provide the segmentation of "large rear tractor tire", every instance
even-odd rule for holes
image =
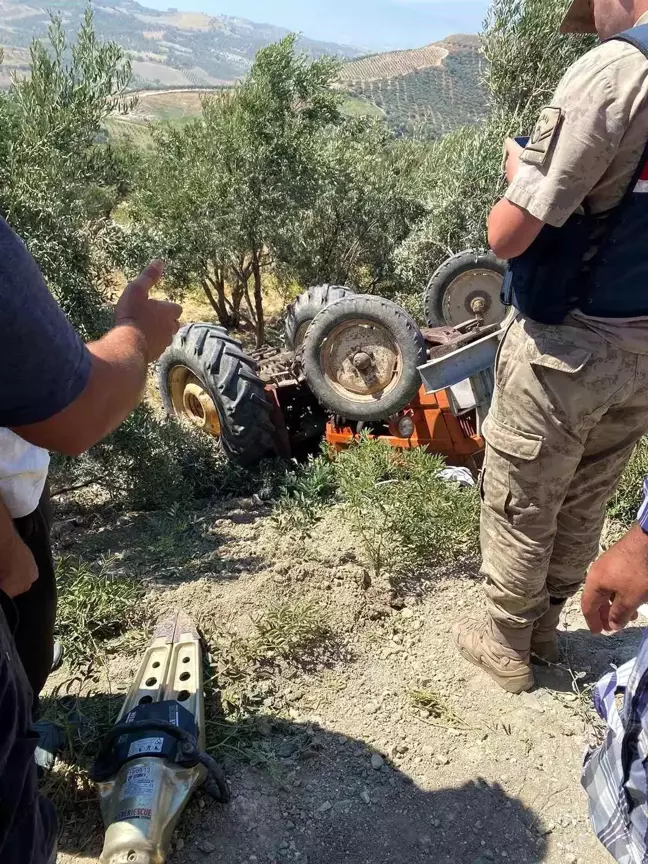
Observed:
[[[484,326],[503,323],[509,309],[502,304],[500,296],[507,264],[490,252],[466,251],[454,256],[444,263],[433,275],[424,294],[424,306],[427,323],[430,327],[447,326],[455,327],[479,316]]]
[[[310,388],[322,405],[332,413],[349,420],[362,421],[385,420],[407,406],[422,386],[418,369],[427,359],[426,343],[415,321],[397,304],[377,296],[351,295],[333,303],[319,313],[308,329],[303,345],[303,368]]]
[[[264,385],[258,375],[255,361],[244,353],[240,343],[229,336],[226,330],[207,323],[196,323],[182,327],[158,363],[158,386],[167,413],[184,418],[203,431],[218,439],[223,450],[229,458],[243,466],[251,466],[275,450],[275,428],[271,418],[272,405],[266,397]]]
[[[332,303],[354,292],[345,286],[325,284],[311,287],[296,298],[288,307],[286,311],[284,331],[286,346],[289,350],[298,351],[303,343],[308,328],[318,313]]]

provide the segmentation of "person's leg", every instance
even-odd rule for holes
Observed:
[[[547,576],[547,590],[551,600],[551,608],[536,625],[531,649],[539,659],[557,662],[559,658],[556,630],[565,601],[576,594],[584,582],[588,568],[598,555],[607,506],[637,443],[648,430],[648,389],[640,386],[627,402],[610,408],[587,438],[583,455],[558,516],[557,529]]]
[[[34,754],[39,738],[31,729],[31,709],[32,693],[18,657],[11,633],[15,620],[15,611],[10,600],[0,591],[0,802],[0,861],[4,864],[50,864],[56,843],[57,823],[53,805],[38,793],[36,766]]]
[[[57,598],[55,572],[50,537],[52,520],[49,496],[46,488],[36,511],[28,516],[15,521],[16,529],[35,557],[39,576],[29,592],[15,599],[15,605],[19,620],[14,636],[16,647],[34,694],[34,711],[37,711],[38,697],[51,671],[54,647],[54,634]]]
[[[529,656],[534,624],[551,608],[547,581],[560,514],[584,454],[589,435],[612,406],[626,401],[633,395],[637,377],[637,357],[614,347],[592,332],[578,327],[544,327],[522,319],[515,322],[504,340],[496,372],[496,392],[484,432],[488,444],[483,480],[481,539],[488,614],[484,620],[464,619],[457,624],[453,635],[463,655],[490,673],[504,687],[516,693],[533,685]],[[608,480],[609,495],[615,482]]]

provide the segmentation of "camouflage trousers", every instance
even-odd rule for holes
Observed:
[[[549,327],[519,317],[510,327],[502,343],[496,367],[496,387],[491,411],[483,427],[487,445],[482,483],[481,544],[489,612],[497,622],[519,628],[540,618],[549,608],[550,598],[568,598],[577,592],[598,552],[607,504],[639,439],[648,431],[648,357],[621,350],[574,320],[572,325]]]

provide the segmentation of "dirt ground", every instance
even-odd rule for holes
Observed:
[[[180,515],[123,517],[116,522],[65,518],[56,532],[59,551],[81,553],[88,561],[112,553],[114,567],[146,577],[152,613],[181,606],[194,617],[213,646],[224,632],[248,635],[255,617],[279,601],[296,597],[317,603],[333,629],[335,640],[313,666],[284,665],[250,683],[248,695],[260,717],[256,759],[225,758],[233,801],[224,808],[199,794],[181,820],[169,861],[173,864],[228,864],[294,862],[301,864],[424,864],[488,864],[499,861],[521,864],[602,864],[610,859],[591,834],[580,778],[583,751],[596,732],[587,686],[609,667],[633,657],[641,633],[638,627],[611,639],[590,636],[575,601],[567,610],[563,640],[565,665],[538,673],[536,691],[517,698],[501,692],[486,676],[462,660],[451,645],[449,628],[460,613],[480,610],[482,595],[474,563],[435,573],[412,574],[403,602],[395,603],[387,583],[370,584],[339,508],[332,508],[306,539],[277,532],[269,506],[251,498]],[[101,843],[96,805],[90,801],[85,816],[65,816],[58,864],[97,862]],[[106,674],[84,686],[88,700],[110,697],[125,691],[139,660],[117,654],[107,659]],[[423,710],[411,698],[415,690],[434,691],[444,709],[440,712]],[[52,683],[60,686],[71,673],[63,669]]]

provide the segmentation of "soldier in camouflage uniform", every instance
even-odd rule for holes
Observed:
[[[558,326],[548,326],[520,316],[511,324],[502,344],[496,368],[496,393],[484,430],[487,448],[483,479],[482,538],[483,572],[486,582],[487,612],[482,619],[465,618],[454,625],[454,639],[464,657],[490,674],[504,689],[518,694],[533,687],[532,657],[551,662],[559,660],[557,629],[564,602],[580,590],[588,568],[597,555],[607,505],[638,440],[648,429],[648,317],[600,318],[575,310]],[[514,258],[526,252],[545,225],[560,227],[584,204],[596,215],[619,205],[641,161],[648,138],[648,59],[634,45],[611,40],[590,51],[567,71],[550,106],[544,109],[528,146],[523,150],[513,141],[507,142],[509,189],[489,217],[489,241],[499,257]],[[648,0],[573,0],[563,26],[563,32],[597,32],[604,40],[648,20]],[[648,192],[648,176],[638,182],[637,191]],[[648,237],[638,239],[648,257]],[[637,292],[646,291],[645,284],[637,284]]]

